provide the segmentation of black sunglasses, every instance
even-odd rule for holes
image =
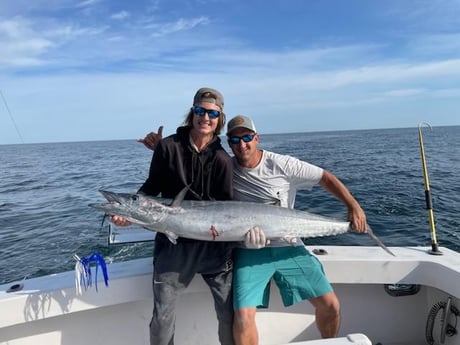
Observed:
[[[229,140],[231,144],[239,144],[241,140],[246,143],[251,142],[254,138],[256,134],[255,133],[253,134],[248,134],[240,137],[236,136],[229,137],[228,140]]]
[[[220,111],[216,110],[212,110],[206,109],[202,107],[198,106],[194,106],[193,108],[193,112],[197,115],[199,116],[203,116],[207,113],[210,119],[214,119],[219,117],[221,113]]]

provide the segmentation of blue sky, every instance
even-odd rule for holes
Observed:
[[[229,117],[240,114],[253,117],[260,133],[278,133],[377,128],[415,127],[422,121],[435,125],[460,125],[460,0],[320,0],[185,0],[126,1],[106,0],[2,0],[0,6],[0,90],[6,103],[0,98],[0,144],[118,139],[135,139],[164,124],[166,134],[173,133],[189,109],[195,91],[202,86],[215,87],[223,93],[226,101],[225,111]]]

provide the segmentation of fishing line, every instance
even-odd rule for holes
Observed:
[[[18,135],[22,143],[24,144],[24,142],[23,138],[15,121],[9,108],[5,98],[2,91],[0,89],[0,94],[1,96],[6,109],[15,128]]]

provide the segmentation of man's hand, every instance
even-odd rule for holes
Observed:
[[[162,138],[162,136],[163,126],[160,126],[157,133],[153,132],[148,133],[143,139],[141,138],[137,139],[137,142],[143,143],[147,148],[154,151],[158,143]]]
[[[245,236],[245,240],[244,243],[246,248],[251,249],[258,249],[263,248],[268,244],[270,243],[270,240],[267,240],[265,234],[261,228],[257,226],[255,226],[249,230]]]
[[[351,223],[352,225],[352,229],[356,232],[362,233],[367,231],[368,227],[365,213],[359,205],[358,205],[353,208],[354,209],[349,209],[348,212],[348,219]]]

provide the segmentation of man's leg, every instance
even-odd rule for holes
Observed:
[[[315,298],[311,299],[310,301],[316,310],[316,320],[317,326],[321,334],[322,338],[332,338],[337,336],[339,330],[340,324],[340,305],[337,296],[333,291],[322,296]]]
[[[242,308],[235,310],[234,320],[233,327],[234,340],[236,345],[259,345],[259,340],[255,317],[256,315],[256,308],[251,307],[249,308]]]
[[[271,248],[255,249],[237,249],[235,252],[235,264],[233,284],[234,294],[234,309],[235,311],[233,329],[235,344],[240,345],[258,345],[259,339],[255,317],[256,317],[256,307],[268,307],[270,292],[270,281],[276,269],[273,263],[272,250]]]
[[[160,279],[159,277],[154,275],[153,289],[154,291],[154,305],[152,318],[150,324],[150,345],[174,345],[175,319],[176,321],[175,313],[176,303],[177,299],[185,287],[183,286],[180,287],[175,284],[170,284],[169,279]],[[164,278],[166,274],[159,275]],[[176,272],[171,275],[177,276]]]
[[[234,314],[233,309],[232,271],[231,264],[228,270],[215,274],[202,274],[205,281],[210,288],[214,299],[214,304],[218,321],[218,334],[221,345],[234,345],[233,334],[232,330]]]
[[[177,300],[193,278],[196,271],[194,260],[188,259],[193,256],[193,249],[186,243],[177,242],[177,245],[172,244],[164,235],[159,233],[156,238],[154,253],[153,296],[154,298],[154,305],[152,318],[150,324],[150,344],[155,345],[174,345],[174,339],[175,325],[176,317],[175,312]]]

